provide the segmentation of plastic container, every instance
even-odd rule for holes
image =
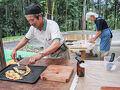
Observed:
[[[105,56],[104,58],[104,62],[105,70],[110,71],[120,71],[120,63],[116,58],[113,62],[109,62],[111,57],[112,56]]]

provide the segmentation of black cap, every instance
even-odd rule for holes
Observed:
[[[34,14],[38,14],[42,12],[42,11],[39,5],[37,4],[32,4],[28,6],[25,8],[25,15]]]

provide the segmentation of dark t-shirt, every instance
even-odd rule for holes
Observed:
[[[94,22],[96,26],[97,31],[98,30],[102,30],[101,31],[105,29],[109,28],[106,21],[102,18],[101,17],[97,17],[99,18],[96,18],[95,22]],[[111,34],[111,39],[112,37],[112,32]],[[110,32],[111,32],[111,31],[110,30]]]
[[[97,19],[96,17],[95,24],[96,24],[96,28],[97,30],[101,30],[101,31],[105,29],[109,28],[106,22],[103,18],[99,17]]]

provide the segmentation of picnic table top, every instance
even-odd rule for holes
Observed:
[[[0,89],[9,90],[15,90],[15,89],[19,90],[23,89],[21,90],[40,90],[38,89],[45,90],[69,90],[71,86],[73,80],[76,72],[77,62],[76,60],[69,60],[53,59],[46,58],[42,59],[36,62],[37,63],[33,65],[42,66],[47,66],[52,64],[57,65],[61,65],[70,66],[74,67],[74,71],[71,77],[69,82],[65,83],[61,82],[49,81],[45,81],[40,79],[34,84],[22,83],[16,82],[4,81],[0,80]],[[25,58],[19,62],[22,64],[27,64],[29,59],[30,58]]]

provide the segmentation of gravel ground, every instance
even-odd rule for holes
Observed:
[[[40,52],[42,48],[42,45],[39,43],[37,42],[40,42],[35,39],[34,39],[30,41],[26,46],[21,49],[21,51],[25,51],[36,52]],[[13,50],[20,41],[19,39],[18,41],[14,41],[5,43],[3,43],[4,49],[8,49]],[[110,56],[112,52],[113,54],[113,51],[116,55],[117,58],[120,54],[120,47],[118,46],[112,46],[110,52]],[[120,31],[116,30],[112,31],[113,33],[113,37],[112,41],[120,41],[119,37],[120,35]],[[88,60],[99,60],[99,57],[90,57],[88,56],[85,58]],[[75,56],[71,56],[71,59],[74,59]],[[77,33],[77,34],[82,32],[79,31],[75,33]],[[64,36],[68,35],[66,34],[66,33],[62,35]],[[98,51],[98,56],[99,56],[99,49]],[[89,32],[92,33],[96,33],[94,32]],[[73,33],[72,31],[71,33]]]

